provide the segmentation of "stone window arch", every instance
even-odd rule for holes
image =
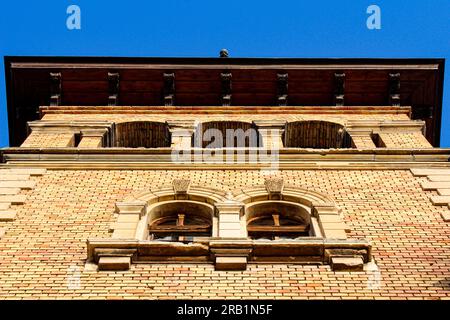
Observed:
[[[355,145],[350,135],[344,126],[338,123],[316,120],[312,120],[310,121],[301,121],[289,122],[286,127],[283,137],[285,147],[302,148],[328,149],[331,148],[355,148]]]
[[[246,227],[247,235],[250,239],[259,240],[270,240],[293,239],[310,236],[314,235],[314,231],[311,225],[311,216],[309,210],[300,204],[286,201],[263,201],[254,203],[246,207],[245,213],[246,217]]]
[[[113,147],[138,148],[146,148],[171,147],[171,135],[169,130],[169,126],[165,123],[148,121],[133,121],[129,122],[121,122],[115,124],[113,134]]]
[[[196,201],[176,200],[159,203],[150,210],[148,214],[148,240],[182,242],[188,243],[203,237],[211,237],[213,234],[213,219],[214,211],[213,206]]]
[[[116,222],[111,226],[112,238],[102,239],[90,239],[87,244],[88,260],[97,263],[100,270],[126,270],[130,268],[131,263],[214,263],[216,270],[245,270],[248,263],[323,264],[330,264],[333,270],[361,270],[363,264],[371,260],[371,246],[365,239],[347,239],[345,226],[340,217],[340,211],[330,199],[319,193],[308,189],[285,187],[282,178],[266,179],[266,185],[226,192],[202,186],[190,186],[190,180],[182,179],[174,179],[173,185],[152,190],[147,190],[116,204],[118,216]],[[193,231],[189,226],[199,229]]]

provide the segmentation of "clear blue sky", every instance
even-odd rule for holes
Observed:
[[[215,57],[221,48],[228,48],[232,57],[423,57],[450,58],[450,0],[376,0],[370,1],[360,0],[270,1],[228,0],[224,1],[202,0],[145,0],[137,1],[71,0],[36,1],[2,0],[0,6],[0,72],[0,147],[8,145],[6,102],[3,55],[25,55],[174,56],[186,56]],[[450,95],[450,65],[447,61],[441,146],[450,147],[449,113]],[[81,7],[81,30],[68,30],[66,26],[66,9],[71,3]],[[381,30],[370,30],[366,27],[367,7],[376,3],[381,9]]]

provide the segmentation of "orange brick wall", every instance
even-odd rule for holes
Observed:
[[[38,132],[32,132],[23,143],[20,147],[33,147],[37,148],[52,147],[70,147],[74,146],[74,133],[47,133],[36,131]]]
[[[409,132],[399,133],[380,133],[379,135],[381,139],[387,148],[432,148],[432,146],[421,132]]]
[[[356,148],[361,149],[365,149],[376,148],[376,147],[370,135],[369,134],[365,135],[356,135],[356,136],[351,134],[353,142],[354,142]]]
[[[78,146],[80,148],[97,148],[102,147],[102,138],[100,137],[83,137],[80,142]]]
[[[43,177],[31,177],[38,182],[35,190],[21,191],[28,195],[26,203],[16,207],[17,220],[9,222],[0,222],[0,228],[6,228],[6,233],[0,240],[0,298],[198,298],[219,298],[223,297],[244,298],[364,298],[407,298],[432,299],[440,297],[450,298],[450,251],[448,247],[450,225],[442,220],[440,213],[447,208],[433,206],[420,186],[421,178],[414,178],[408,170],[351,171],[323,170],[289,170],[280,172],[287,184],[313,189],[330,196],[343,211],[345,221],[351,229],[349,237],[364,237],[372,241],[374,258],[380,269],[381,279],[379,288],[368,288],[371,272],[332,272],[329,266],[279,265],[249,265],[246,271],[215,271],[212,265],[173,264],[169,265],[133,264],[128,272],[96,272],[85,266],[87,238],[110,237],[109,224],[115,221],[114,204],[139,191],[170,184],[172,179],[189,177],[193,184],[210,186],[224,191],[264,183],[264,177],[259,170],[154,171],[126,170],[121,171],[95,170],[88,171],[68,170],[49,170]],[[80,273],[79,289],[68,289],[70,276]]]

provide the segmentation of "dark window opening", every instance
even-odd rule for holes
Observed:
[[[150,240],[167,241],[191,242],[198,237],[211,237],[212,228],[211,221],[204,217],[195,215],[195,214],[174,213],[153,221],[149,227]]]
[[[382,140],[378,133],[372,133],[371,136],[371,138],[373,142],[377,148],[385,148],[386,146]]]
[[[74,147],[78,147],[81,141],[82,136],[81,133],[75,133],[74,136]]]
[[[309,224],[305,224],[301,219],[297,219],[294,217],[288,217],[275,213],[273,214],[266,214],[250,219],[247,224],[247,228],[248,236],[253,239],[266,240],[293,239],[300,237],[309,236]]]
[[[115,124],[115,138],[114,145],[115,147],[136,148],[147,148],[170,147],[171,143],[171,136],[167,124],[158,122],[138,121],[134,122],[128,122]]]
[[[341,124],[324,121],[299,121],[297,122],[291,122],[287,124],[286,129],[283,135],[283,139],[285,147],[300,148],[315,148],[319,149],[340,148],[354,148],[355,146],[350,135]]]

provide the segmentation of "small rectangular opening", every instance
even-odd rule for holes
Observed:
[[[75,133],[74,136],[74,147],[78,147],[81,140],[81,133]]]
[[[379,134],[377,133],[372,133],[371,136],[371,138],[373,142],[377,148],[385,148],[386,146],[382,140]]]

